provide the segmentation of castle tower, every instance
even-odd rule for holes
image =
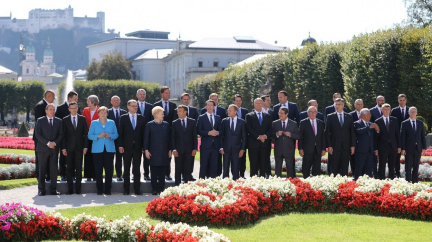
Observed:
[[[21,62],[22,70],[22,80],[28,80],[37,79],[38,73],[38,63],[35,58],[35,49],[33,45],[32,41],[30,41],[29,45],[25,50],[25,58],[26,59]]]
[[[56,65],[53,62],[53,52],[50,45],[50,39],[48,39],[47,44],[47,46],[44,52],[43,61],[40,66],[40,69],[39,74],[41,77],[45,77],[55,72]]]

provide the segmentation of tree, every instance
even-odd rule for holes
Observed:
[[[23,81],[25,82],[20,82],[20,84],[18,87],[18,91],[19,95],[17,95],[17,100],[19,104],[20,110],[24,110],[26,114],[26,121],[29,122],[30,120],[30,113],[33,109],[37,102],[43,97],[45,90],[45,84],[41,81]]]
[[[5,122],[5,116],[12,107],[10,106],[12,105],[14,96],[19,98],[19,96],[14,94],[16,94],[16,86],[17,82],[16,81],[8,80],[0,80],[0,111],[1,121]]]
[[[425,27],[431,24],[432,22],[432,0],[404,0],[406,8],[407,8],[408,22],[418,27]]]
[[[100,62],[93,60],[87,68],[86,66],[87,74],[87,79],[90,80],[102,79],[109,80],[118,80],[123,79],[130,80],[132,76],[131,68],[132,66],[131,61],[126,59],[121,52],[114,51],[104,55],[102,60]]]

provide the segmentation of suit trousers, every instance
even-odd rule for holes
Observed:
[[[142,155],[143,162],[144,176],[145,177],[149,177],[150,175],[150,164],[148,159],[146,158],[144,152]]]
[[[150,170],[152,175],[151,178],[151,183],[153,192],[162,192],[165,188],[165,178],[166,166],[150,166]]]
[[[244,177],[244,175],[246,168],[246,151],[243,156],[240,158],[239,159],[239,175],[240,177]],[[224,156],[224,160],[225,162],[225,158]]]
[[[200,169],[199,178],[205,179],[207,177],[215,178],[217,175],[218,167],[219,151],[217,147],[213,147],[209,148],[201,149],[200,156]]]
[[[78,150],[76,149],[71,152],[67,153],[66,160],[66,166],[67,168],[66,173],[68,188],[69,191],[73,191],[73,183],[74,177],[76,174],[76,179],[75,188],[76,192],[81,192],[82,171],[83,155],[83,150]]]
[[[377,178],[379,177],[378,170],[378,162],[377,158],[378,158],[377,156],[373,155],[373,159],[372,172],[374,177]]]
[[[394,171],[395,167],[395,164],[397,156],[397,150],[395,150],[389,149],[388,151],[384,151],[378,150],[379,159],[379,163],[378,178],[382,180],[386,178],[385,174],[386,168],[386,163],[388,163],[389,173],[389,175],[390,179],[394,179],[395,175]]]
[[[365,174],[366,174],[371,177],[373,168],[372,169],[373,163],[373,158],[374,154],[369,152],[357,152],[355,153],[356,165],[355,171],[356,173],[354,175],[354,179],[356,180],[361,176]]]
[[[50,193],[55,192],[56,190],[57,183],[58,161],[58,150],[56,149],[50,149],[49,151],[43,152],[37,152],[39,165],[39,169],[38,188],[39,191],[44,193],[46,192],[45,185],[45,175],[46,177],[48,167],[49,167],[50,177],[51,178],[50,185]]]
[[[119,152],[118,145],[118,139],[117,139],[113,142],[115,142],[115,147],[116,151],[115,156],[115,170],[117,178],[121,178],[122,176],[122,171],[123,161],[122,163],[123,154]]]
[[[91,152],[92,150],[92,140],[88,140],[88,149],[86,154],[84,158],[84,177],[86,178],[90,178],[94,179],[96,178],[95,171],[95,166],[93,160],[93,156]]]
[[[97,191],[100,192],[110,193],[111,189],[113,173],[113,164],[114,152],[107,152],[105,147],[103,153],[92,153],[93,157],[94,169],[95,167],[96,181]],[[103,170],[105,170],[105,185],[104,187],[103,176]]]
[[[228,177],[229,177],[230,167],[231,166],[232,179],[236,181],[239,177],[239,169],[241,161],[242,158],[245,157],[245,153],[241,158],[238,157],[240,152],[240,150],[236,151],[234,151],[228,152],[223,155],[224,164],[223,165],[223,178]]]
[[[191,172],[190,167],[191,169],[191,164],[193,161],[192,150],[188,150],[181,153],[179,151],[178,156],[179,157],[175,157],[175,184],[178,185],[181,183],[181,178],[183,175],[184,182],[186,183],[190,181],[191,181]]]
[[[399,178],[400,176],[401,178],[400,171],[400,161],[401,155],[400,153],[396,155],[398,156],[397,157],[395,163],[395,176]]]
[[[296,177],[295,168],[295,161],[294,152],[291,152],[294,154],[290,154],[285,156],[284,155],[280,156],[274,156],[275,160],[275,175],[279,177],[282,177],[282,171],[283,159],[285,159],[287,172],[287,177],[290,178],[294,178]]]
[[[351,155],[350,158],[350,166],[352,174],[353,177],[355,173],[356,162],[355,158],[355,154],[353,155]]]
[[[342,176],[347,176],[348,174],[348,170],[350,155],[350,150],[342,150],[344,149],[337,150],[333,149],[333,154],[331,157],[331,161],[328,166],[330,166],[331,174],[335,174],[333,175],[339,174]],[[357,158],[355,162],[358,162]]]
[[[310,154],[304,154],[302,164],[302,168],[303,178],[306,178],[310,176],[310,171],[312,167],[312,176],[317,176],[321,174],[321,152],[319,151],[314,150],[314,152]]]
[[[269,151],[271,148],[270,144],[263,143],[262,142],[258,148],[252,148],[254,149],[249,148],[248,153],[249,151],[250,169],[250,177],[256,176],[260,176],[265,177],[268,165],[268,161],[269,161],[268,157]]]
[[[223,168],[222,170],[223,165],[222,160],[222,154],[219,153],[218,156],[218,161],[217,166],[218,164],[217,169],[217,176],[221,176],[222,174],[222,172]]]
[[[66,169],[67,169],[66,167],[67,163],[66,158],[62,153],[60,149],[59,160],[59,168],[60,176],[63,177],[61,178],[66,177],[66,171],[67,173]]]
[[[405,159],[405,178],[408,182],[417,183],[418,181],[418,173],[421,155],[421,151],[420,153],[417,149],[415,151],[411,152],[406,152]]]
[[[124,181],[124,189],[125,193],[130,191],[130,177],[131,163],[132,165],[132,173],[134,177],[134,192],[139,194],[140,190],[140,176],[141,158],[142,154],[141,150],[125,150],[124,154],[122,154],[123,158],[124,166],[124,171],[123,175]]]

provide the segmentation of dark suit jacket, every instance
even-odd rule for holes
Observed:
[[[322,150],[326,150],[325,139],[325,126],[324,121],[320,120],[316,118],[315,120],[317,135],[314,134],[311,123],[309,118],[305,118],[300,123],[300,135],[301,137],[298,142],[298,148],[299,150],[303,149],[305,154],[312,154],[315,152],[321,153]]]
[[[249,113],[248,109],[240,107],[239,109],[241,114],[241,117],[240,118],[244,120],[245,120],[245,115],[246,117],[247,113]]]
[[[325,124],[327,121],[327,116],[335,112],[336,112],[336,110],[334,106],[335,105],[332,105],[328,106],[325,108],[324,119]],[[348,110],[344,105],[343,111],[344,109],[344,112],[348,112]]]
[[[68,153],[72,152],[75,150],[83,150],[84,148],[88,148],[88,137],[87,139],[88,129],[87,123],[85,117],[81,115],[77,115],[77,128],[75,129],[72,122],[70,115],[65,116],[62,121],[63,133],[64,137],[62,143],[62,149],[66,149]]]
[[[356,147],[356,137],[353,122],[352,116],[344,112],[344,123],[342,127],[341,127],[337,113],[336,112],[327,116],[326,131],[326,146],[331,147],[336,150],[350,150],[350,147]]]
[[[187,117],[194,119],[196,121],[197,121],[199,114],[198,116],[198,112],[196,108],[191,106],[189,106],[189,111],[187,115]],[[173,118],[174,120],[178,119],[177,109],[179,108],[176,108],[174,114]]]
[[[297,124],[299,124],[301,120],[300,119],[300,113],[298,109],[297,104],[292,102],[288,102],[288,109],[289,111],[288,118],[292,120],[297,122]],[[279,119],[279,117],[278,113],[281,106],[281,104],[279,103],[273,107],[273,121]]]
[[[174,114],[176,111],[174,110],[178,107],[177,106],[175,103],[168,101],[169,108],[168,112],[168,116],[167,114],[164,114],[164,121],[168,122],[170,125],[171,126],[174,119]],[[162,100],[159,101],[153,104],[155,106],[153,107],[159,106],[163,108]],[[147,108],[146,109],[147,111]]]
[[[172,149],[177,151],[178,153],[182,153],[186,152],[191,154],[192,150],[197,150],[197,124],[196,120],[191,118],[187,118],[186,125],[186,129],[183,128],[182,124],[182,120],[178,118],[178,119],[174,120],[172,125],[171,132],[171,143]]]
[[[199,116],[197,123],[197,132],[201,137],[201,149],[206,148],[217,148],[218,150],[221,148],[221,144],[220,133],[216,137],[208,135],[208,132],[214,129],[220,132],[221,120],[221,119],[218,115],[214,115],[214,126],[212,127],[209,119],[206,114],[203,114]]]
[[[115,117],[114,109],[112,108],[110,108],[108,114],[107,118],[113,120],[114,120],[115,123],[117,128],[119,127],[120,118],[122,115],[127,113],[127,111],[123,109],[119,108],[119,116],[117,120]]]
[[[62,103],[64,104],[58,106],[55,113],[55,116],[61,119],[62,119],[71,113],[69,111],[68,109],[69,107],[67,103],[67,102]],[[78,114],[81,114],[81,111],[79,106],[78,109]]]
[[[373,123],[375,123],[376,120],[382,116],[382,111],[381,114],[379,109],[378,111],[378,109],[376,106],[370,109],[371,116],[371,120],[369,120]]]
[[[390,116],[396,117],[398,121],[399,127],[401,127],[401,123],[410,117],[408,112],[409,108],[407,105],[404,114],[403,118],[401,113],[400,106],[399,106],[392,109],[391,112]]]
[[[218,106],[216,106],[216,115],[220,116],[221,120],[222,120],[227,117],[227,112],[225,108]],[[205,114],[207,112],[206,108],[202,108],[200,112],[201,114]]]
[[[146,120],[146,122],[152,121],[155,118],[152,115],[153,104],[151,104],[147,102],[145,102],[144,113],[143,117],[144,116]],[[141,114],[142,116],[142,113],[140,108],[139,101],[137,101],[138,108],[137,113]]]
[[[47,103],[43,98],[42,100],[38,102],[34,108],[35,123],[36,125],[37,120],[42,117],[46,115],[45,111],[46,105],[47,107]],[[36,141],[35,131],[33,134],[33,140]]]
[[[126,152],[137,151],[141,151],[143,146],[143,140],[145,129],[146,123],[146,119],[141,115],[137,112],[137,117],[135,130],[134,130],[128,113],[121,115],[119,123],[118,130],[119,136],[117,140],[118,144],[118,147],[123,147]]]
[[[47,117],[45,116],[38,119],[36,124],[35,131],[35,135],[38,142],[36,149],[37,152],[48,152],[53,151],[47,145],[48,141],[52,141],[56,143],[55,151],[57,154],[60,148],[63,136],[62,120],[56,117],[53,117],[53,127],[51,128]]]
[[[299,131],[298,126],[296,122],[288,118],[287,121],[286,125],[285,130],[282,129],[282,121],[279,119],[272,122],[272,136],[275,142],[274,143],[274,156],[288,156],[290,153],[294,155],[295,145],[295,140],[297,140],[301,138]],[[278,131],[286,131],[291,132],[291,137],[285,136],[283,133],[282,136],[277,137],[276,134]]]
[[[382,152],[389,152],[392,150],[393,152],[397,152],[397,148],[401,148],[400,131],[400,130],[397,119],[394,117],[389,116],[389,131],[387,131],[387,129],[385,125],[384,116],[383,116],[379,118],[374,122],[379,126],[380,131],[376,136],[376,145],[378,145],[374,148],[378,149],[379,153]]]
[[[358,115],[356,110],[353,111],[349,113],[353,118],[354,123],[355,121],[359,120],[360,117]]]
[[[247,135],[245,123],[245,120],[237,118],[237,120],[234,132],[231,131],[230,122],[231,124],[231,119],[232,118],[228,117],[223,120],[222,119],[221,128],[222,147],[225,153],[229,153],[232,152],[237,153],[241,151],[239,150],[246,150],[246,143]]]
[[[368,122],[368,127],[364,124],[363,120],[359,120],[355,122],[354,121],[354,125],[356,133],[356,145],[355,152],[368,153],[373,153],[375,149],[375,143],[374,145],[375,139],[375,133],[374,129],[370,129],[369,127],[372,123],[373,122]]]
[[[248,134],[248,139],[247,141],[248,149],[252,149],[259,148],[262,142],[258,140],[259,135],[266,135],[267,137],[266,141],[263,143],[270,146],[271,141],[272,127],[272,117],[268,114],[264,113],[260,113],[262,114],[262,125],[260,125],[259,120],[257,115],[254,111],[249,113],[246,116],[246,126]]]
[[[308,118],[308,116],[307,111],[302,111],[304,112],[301,112],[299,117],[300,121],[300,122],[304,119]],[[317,112],[317,114],[316,118],[324,122],[324,118],[321,112]]]
[[[423,122],[420,120],[416,119],[416,131],[412,128],[412,124],[411,119],[408,119],[402,122],[402,124],[400,134],[401,132],[401,149],[406,151],[407,152],[412,152],[416,151],[421,152],[422,149],[427,149],[425,135],[425,131]]]

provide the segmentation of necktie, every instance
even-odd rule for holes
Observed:
[[[144,116],[144,107],[143,103],[140,103],[140,110],[142,115]]]
[[[182,125],[184,130],[186,130],[186,126],[185,121],[186,120],[182,119]]]
[[[404,109],[404,107],[401,111],[402,117],[403,120],[405,118]]]
[[[51,131],[52,130],[53,124],[52,119],[49,119],[50,127]]]
[[[416,133],[416,126],[415,121],[412,121],[413,128]]]
[[[214,124],[213,123],[213,115],[210,115],[210,120],[211,126],[213,129]]]
[[[76,119],[76,117],[73,117],[73,125],[75,129],[77,128]]]
[[[343,126],[344,122],[343,124],[342,114],[339,114],[339,121],[341,126]]]
[[[135,116],[132,116],[132,124],[134,131],[136,127],[135,119]]]
[[[234,120],[235,119],[231,118],[231,131],[234,132]]]
[[[261,113],[258,113],[258,117],[260,125],[261,127],[262,123],[262,120]]]
[[[315,135],[316,135],[316,134],[315,123],[314,125],[315,121],[313,119],[312,122],[312,128]]]
[[[285,126],[285,121],[283,121],[282,124],[282,128],[284,131],[286,127]]]
[[[119,112],[120,111],[116,110],[116,117],[115,117],[118,122],[119,116]]]
[[[165,102],[165,115],[168,115],[169,110],[168,107],[168,102]]]
[[[389,132],[389,126],[388,117],[385,118],[386,123],[385,123],[387,131]]]
[[[237,115],[239,119],[240,117],[241,119],[241,109],[238,109]]]

